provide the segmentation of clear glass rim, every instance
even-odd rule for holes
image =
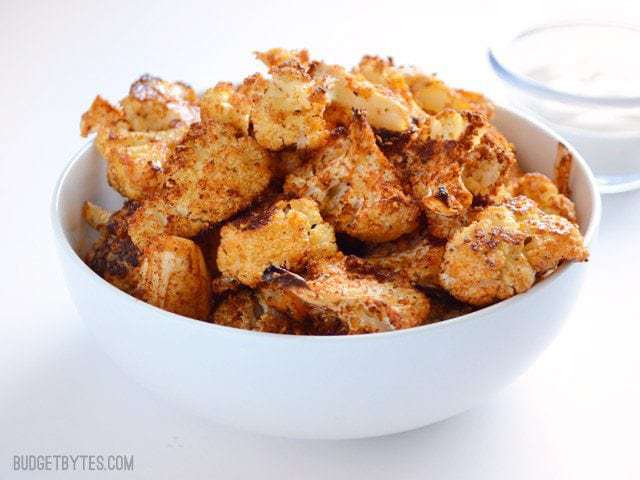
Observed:
[[[497,42],[488,49],[488,56],[489,62],[496,75],[505,82],[519,89],[535,95],[562,102],[568,102],[594,106],[602,106],[624,108],[636,107],[640,106],[640,96],[595,96],[574,94],[570,92],[552,88],[543,83],[517,72],[508,65],[504,51],[514,42],[522,38],[548,30],[553,30],[566,28],[587,27],[621,29],[634,32],[640,37],[640,27],[630,24],[607,22],[573,21],[575,22],[562,22],[546,24],[527,29],[504,41]]]

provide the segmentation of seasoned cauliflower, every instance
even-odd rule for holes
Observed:
[[[459,316],[527,290],[566,262],[588,260],[570,194],[572,155],[565,146],[558,144],[554,181],[539,173],[526,173],[519,167],[513,147],[490,122],[495,107],[481,94],[453,88],[413,68],[397,67],[391,58],[365,55],[352,70],[310,59],[308,51],[276,48],[255,54],[268,69],[269,75],[253,74],[240,83],[219,82],[198,97],[188,85],[144,75],[117,106],[98,96],[81,118],[81,135],[96,133],[95,147],[107,162],[107,182],[127,200],[115,214],[87,201],[82,212],[85,221],[97,231],[97,239],[86,256],[86,263],[104,279],[124,291],[160,308],[212,323],[254,331],[301,335],[331,335],[381,332],[414,327]]]
[[[343,67],[316,62],[312,64],[309,69],[312,76],[326,91],[330,103],[347,111],[360,110],[365,112],[369,121],[374,128],[396,132],[403,132],[414,128],[414,120],[411,106],[407,104],[403,97],[386,87],[369,82],[363,75],[349,73]]]
[[[263,273],[270,265],[297,271],[312,259],[335,255],[337,250],[333,228],[322,220],[316,204],[313,200],[306,199],[280,200],[268,207],[224,226],[221,231],[221,239],[217,257],[218,268],[224,275],[236,279],[246,285],[254,287],[261,281]]]
[[[307,163],[286,178],[284,192],[300,197],[310,197],[319,203],[321,215],[337,230],[364,241],[381,242],[393,240],[416,229],[418,223],[419,209],[410,196],[405,193],[393,166],[376,145],[375,137],[363,113],[355,112],[348,132],[343,128],[338,129],[327,146],[314,153]]]
[[[145,75],[132,84],[129,95],[121,101],[122,108],[115,107],[101,97],[96,97],[89,110],[83,114],[81,122],[81,133],[84,137],[90,133],[97,132],[96,147],[107,162],[109,184],[125,197],[134,200],[141,200],[153,194],[164,182],[164,170],[174,145],[181,141],[188,130],[188,126],[199,119],[196,95],[191,88],[179,82],[173,83]]]
[[[584,261],[588,259],[588,254],[579,231],[575,225],[563,217],[546,213],[539,209],[533,201],[523,196],[518,196],[500,205],[488,207],[479,213],[475,222],[457,232],[447,244],[440,278],[442,286],[459,300],[478,306],[489,304],[527,290],[534,283],[536,274],[543,276],[556,269],[562,261]]]
[[[147,302],[164,309],[193,318],[206,319],[211,299],[211,280],[200,249],[191,240],[170,236],[156,237],[145,243],[145,249],[140,249],[134,244],[128,234],[128,221],[138,208],[138,203],[129,201],[118,211],[112,214],[98,206],[86,201],[83,210],[83,216],[89,225],[97,229],[100,235],[86,256],[86,263],[104,279],[118,288]]]
[[[524,195],[531,199],[544,211],[551,214],[559,215],[575,223],[576,221],[576,212],[574,203],[567,197],[559,192],[555,184],[547,177],[541,173],[531,172],[523,175],[517,182],[511,192],[513,196]]]
[[[559,264],[564,261],[586,261],[588,257],[588,251],[584,246],[582,237],[577,226],[565,218],[558,215],[546,213],[536,206],[535,202],[525,196],[519,196],[505,202],[504,206],[512,212],[521,229],[527,236],[524,252],[529,262],[536,272],[543,274],[556,269]]]
[[[340,260],[320,261],[311,268],[306,279],[286,270],[274,268],[267,274],[259,293],[266,303],[272,307],[297,320],[310,318],[319,325],[340,321],[348,334],[380,332],[417,326],[427,319],[429,311],[429,301],[424,294],[400,282],[377,278],[361,271],[362,266],[351,257]]]
[[[170,82],[148,75],[143,75],[131,85],[129,95],[121,101],[124,116],[134,131],[149,131],[166,130],[174,127],[181,123],[190,124],[199,121],[199,112],[197,104],[197,95],[191,87],[181,82]]]
[[[394,241],[385,243],[372,245],[367,248],[363,261],[367,264],[391,273],[396,276],[405,276],[414,286],[427,287],[439,286],[439,274],[445,249],[444,245],[435,243],[429,239],[425,232],[417,232],[400,238]]]
[[[316,84],[301,65],[293,63],[287,63],[270,69],[271,78],[264,93],[256,102],[250,114],[256,141],[265,148],[276,151],[292,146],[301,149],[312,149],[321,146],[326,140],[329,134],[323,116],[327,103],[325,91]]]
[[[471,205],[475,196],[481,197],[490,196],[503,181],[516,161],[512,147],[496,129],[483,116],[470,112],[458,112],[448,109],[430,118],[421,128],[416,137],[408,145],[405,152],[405,166],[414,196],[423,208],[429,222],[429,230],[432,235],[446,239],[458,228],[464,224],[464,216]]]
[[[375,56],[366,55],[361,60],[357,67],[353,70],[355,74],[359,74],[374,84],[385,87],[392,91],[401,97],[410,108],[412,118],[416,121],[420,123],[426,119],[427,115],[416,102],[403,74],[394,64],[393,59],[389,57],[385,59]]]
[[[281,48],[273,48],[263,52],[254,52],[256,58],[265,64],[269,68],[273,68],[278,67],[284,64],[298,64],[304,66],[308,66],[310,62],[309,52],[305,49],[299,50],[288,50]]]
[[[570,180],[573,163],[573,156],[566,146],[559,142],[557,148],[556,159],[554,169],[554,181],[558,189],[559,193],[568,197],[571,195]]]
[[[408,86],[415,101],[424,111],[430,114],[435,114],[449,108],[459,111],[471,111],[483,114],[489,119],[495,114],[495,106],[480,93],[451,88],[434,75],[427,75],[412,67],[403,67],[399,71]]]
[[[128,202],[118,211],[113,214],[104,209],[87,201],[83,208],[83,216],[86,222],[99,232],[99,237],[94,243],[85,258],[87,265],[95,272],[108,282],[131,295],[137,286],[139,278],[139,268],[142,253],[132,241],[127,232],[127,220],[139,206],[136,202]]]
[[[82,115],[81,119],[80,128],[81,136],[85,137],[89,134],[112,128],[116,128],[129,129],[129,125],[124,116],[122,110],[116,107],[100,96],[96,96],[89,109]]]
[[[160,131],[132,131],[121,129],[101,130],[98,134],[96,141],[96,147],[107,163],[107,180],[112,187],[125,197],[134,200],[142,200],[149,197],[164,184],[165,176],[165,170],[174,146],[185,136],[188,130],[188,126],[182,125],[172,129]]]
[[[457,231],[447,243],[440,276],[440,283],[448,292],[461,301],[478,306],[486,305],[512,296],[527,290],[532,286],[535,280],[535,271],[530,265],[524,252],[527,235],[521,231],[518,223],[509,209],[502,206],[492,206],[481,212],[474,223]]]
[[[248,206],[268,185],[272,177],[271,156],[250,137],[238,137],[232,127],[211,121],[193,124],[184,140],[175,147],[170,163],[171,167],[163,188],[152,198],[144,202],[130,221],[130,234],[138,246],[151,236],[164,233],[182,236],[193,236],[207,225],[223,221]]]
[[[242,289],[230,293],[216,306],[210,318],[212,323],[231,327],[263,332],[295,334],[304,333],[302,323],[293,321],[285,315],[267,305],[253,292],[247,289]]]
[[[202,253],[196,244],[190,240],[173,236],[160,236],[153,239],[144,250],[139,273],[139,280],[134,295],[144,301],[158,307],[178,314],[197,319],[206,320],[209,314],[211,299],[211,282]]]
[[[214,121],[231,125],[244,135],[249,135],[250,119],[253,106],[264,93],[269,84],[259,73],[246,78],[237,88],[228,82],[220,82],[216,86],[205,91],[200,100],[201,117],[203,121]]]

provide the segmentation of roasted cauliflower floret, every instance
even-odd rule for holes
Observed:
[[[96,96],[89,109],[82,115],[81,119],[80,128],[81,136],[85,137],[90,134],[106,129],[115,128],[121,128],[128,129],[129,125],[124,116],[122,110],[116,107],[100,96]]]
[[[571,195],[570,182],[573,163],[573,156],[566,146],[559,142],[557,146],[556,160],[554,167],[554,182],[558,189],[559,193],[568,197]]]
[[[248,206],[268,185],[271,179],[271,156],[266,152],[250,137],[238,137],[232,127],[214,122],[204,122],[192,125],[184,140],[175,147],[170,162],[171,167],[163,188],[150,199],[145,201],[130,222],[130,233],[137,245],[142,244],[154,235],[167,234],[182,236],[193,236],[208,225],[225,220]]]
[[[295,322],[280,312],[268,306],[253,292],[247,289],[241,289],[227,295],[216,307],[210,319],[212,323],[231,327],[263,332],[290,334],[302,333],[302,322]]]
[[[495,113],[495,106],[480,93],[451,88],[434,75],[427,75],[412,67],[405,67],[398,70],[409,88],[416,103],[426,112],[430,114],[435,114],[449,108],[459,111],[471,111],[483,114],[490,119]]]
[[[527,290],[532,286],[535,280],[535,271],[530,265],[524,252],[527,235],[521,231],[518,223],[509,209],[502,206],[492,206],[481,212],[476,221],[457,231],[447,243],[440,276],[440,284],[457,299],[472,305],[483,306],[512,296]]]
[[[101,130],[98,134],[96,141],[96,146],[99,152],[107,160],[107,180],[112,187],[125,197],[134,200],[142,200],[150,196],[163,185],[168,160],[174,147],[186,135],[188,128],[185,124],[172,129],[160,131],[142,132],[119,129]]]
[[[203,121],[214,121],[231,125],[244,135],[249,135],[250,118],[253,106],[263,94],[269,83],[259,73],[246,78],[237,88],[227,82],[220,82],[216,86],[205,91],[200,100],[201,117]]]
[[[164,170],[173,146],[182,140],[188,129],[188,125],[198,119],[198,110],[195,94],[191,88],[179,82],[171,83],[147,75],[142,77],[131,86],[129,95],[121,101],[122,108],[117,108],[98,96],[82,117],[80,133],[84,136],[97,131],[96,147],[107,162],[108,170],[108,180],[111,186],[128,199],[141,200],[151,195],[164,181]]]
[[[173,236],[160,236],[153,239],[144,250],[142,263],[140,267],[140,278],[134,293],[139,298],[160,308],[185,316],[202,320],[206,320],[209,314],[211,300],[210,279],[202,253],[197,245],[191,240]]]
[[[315,83],[303,67],[298,64],[285,64],[270,69],[271,79],[264,93],[255,103],[251,115],[255,138],[258,143],[265,148],[276,151],[293,146],[299,149],[312,149],[320,146],[327,140],[328,132],[323,116],[327,103],[327,99],[324,90]]]
[[[483,197],[490,195],[505,179],[516,159],[511,146],[504,138],[484,117],[472,112],[458,112],[448,109],[429,119],[408,146],[405,152],[405,166],[414,196],[423,208],[429,222],[429,230],[432,235],[446,239],[458,228],[464,224],[463,217],[473,201],[474,196]]]
[[[125,118],[134,131],[153,131],[170,129],[181,123],[190,124],[199,120],[199,111],[197,105],[197,95],[192,88],[181,82],[170,82],[148,75],[144,75],[132,84],[128,95],[121,102]]]
[[[559,192],[555,184],[547,177],[541,173],[534,172],[525,174],[520,178],[511,192],[513,196],[524,195],[531,199],[545,212],[551,214],[559,215],[573,222],[576,222],[576,212],[574,203],[567,197]]]
[[[402,97],[386,87],[374,84],[361,75],[348,73],[345,69],[339,66],[315,63],[310,66],[309,70],[314,79],[327,91],[327,96],[331,104],[339,107],[349,112],[354,109],[365,111],[370,123],[374,128],[396,132],[404,132],[413,128],[414,121],[411,108]]]
[[[226,225],[221,229],[221,240],[217,258],[218,268],[224,275],[236,279],[246,285],[254,287],[261,281],[263,273],[270,266],[282,267],[296,272],[312,259],[335,255],[337,250],[333,228],[322,220],[316,204],[313,200],[305,199],[279,201],[263,210],[254,212],[247,217]]]
[[[396,241],[373,245],[366,249],[366,253],[363,260],[367,264],[391,273],[396,276],[405,276],[414,286],[430,287],[439,285],[439,275],[445,248],[443,244],[436,244],[423,232],[418,232],[402,237]]]
[[[544,212],[537,207],[533,201],[523,196],[518,196],[500,205],[488,207],[479,214],[476,221],[456,233],[447,244],[440,280],[443,287],[459,300],[478,306],[489,304],[527,290],[534,283],[536,274],[543,277],[564,261],[585,261],[589,257],[578,228],[565,218]]]
[[[272,269],[266,277],[260,293],[266,303],[295,319],[311,318],[317,324],[341,322],[348,334],[380,332],[411,327],[421,324],[427,318],[429,311],[429,301],[424,294],[398,281],[381,280],[359,271],[360,265],[353,265],[352,259],[319,261],[310,271],[306,280],[291,272],[280,269]]]
[[[416,102],[402,72],[394,65],[393,59],[389,57],[385,59],[381,57],[366,55],[361,60],[357,67],[354,69],[354,73],[361,75],[373,84],[382,86],[387,88],[402,98],[410,108],[412,118],[416,121],[421,122],[425,120],[427,116]]]
[[[269,68],[273,68],[278,67],[284,64],[298,64],[306,67],[310,62],[309,54],[306,49],[298,50],[289,50],[281,48],[273,48],[263,52],[255,52],[256,58],[265,64]]]
[[[339,129],[326,147],[316,152],[303,167],[287,177],[284,187],[285,191],[296,196],[313,198],[319,204],[321,215],[337,230],[364,241],[377,242],[391,241],[416,229],[420,211],[410,196],[405,193],[393,166],[376,145],[375,137],[363,113],[355,112],[348,134],[345,129]]]
[[[106,210],[87,201],[83,209],[83,216],[86,222],[98,231],[100,235],[86,255],[85,260],[89,267],[108,282],[126,292],[132,294],[138,284],[139,276],[139,268],[142,254],[132,241],[127,232],[127,220],[139,206],[134,202],[128,202],[118,211],[112,214]]]
[[[524,252],[529,262],[536,272],[543,274],[556,269],[559,264],[564,261],[586,261],[588,257],[588,252],[583,243],[583,239],[576,225],[565,218],[558,215],[546,213],[536,206],[535,202],[524,196],[519,196],[505,202],[504,206],[512,212],[522,231],[527,237],[525,244]]]

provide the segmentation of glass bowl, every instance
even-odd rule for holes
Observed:
[[[497,42],[488,52],[489,61],[494,71],[506,86],[508,98],[512,103],[551,126],[579,150],[592,168],[603,193],[619,192],[640,188],[640,61],[640,27],[628,25],[582,22],[543,25],[527,30],[504,41]]]

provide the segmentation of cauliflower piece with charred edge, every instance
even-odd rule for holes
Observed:
[[[441,285],[455,297],[461,301],[478,306],[486,305],[528,290],[535,282],[535,272],[529,263],[524,253],[526,234],[520,231],[518,223],[507,207],[489,207],[480,214],[477,220],[468,226],[457,231],[447,243],[440,278]]]
[[[149,238],[162,233],[191,237],[208,225],[225,220],[250,205],[253,200],[265,190],[272,177],[271,156],[250,137],[238,137],[232,127],[214,122],[204,122],[192,125],[185,139],[176,146],[171,161],[171,168],[164,186],[155,196],[145,202],[130,220],[130,234],[136,245],[143,245]]]
[[[260,282],[264,271],[271,266],[283,267],[289,270],[297,271],[312,259],[335,255],[337,250],[333,228],[322,220],[316,204],[313,200],[306,199],[280,200],[268,207],[224,226],[221,231],[221,240],[217,258],[218,268],[224,275],[236,279],[246,285],[254,287]]]
[[[422,287],[433,287],[439,285],[439,275],[445,248],[442,243],[438,244],[430,240],[426,232],[417,232],[400,238],[391,242],[369,245],[362,260],[367,264],[390,272],[398,276],[404,276],[414,285]]]
[[[524,196],[519,196],[505,202],[504,206],[512,212],[521,229],[527,236],[524,252],[529,262],[538,274],[545,274],[556,269],[562,261],[586,261],[588,257],[588,252],[583,243],[583,239],[577,226],[562,216],[546,213],[538,207],[535,202]]]
[[[501,205],[491,206],[480,212],[475,222],[457,232],[447,244],[440,278],[442,286],[461,301],[480,306],[504,299],[529,289],[534,283],[536,276],[544,276],[556,269],[562,261],[584,261],[588,259],[588,254],[579,231],[575,225],[563,217],[543,212],[527,197],[519,196],[505,202]]]
[[[457,229],[466,223],[465,216],[475,197],[488,197],[505,180],[511,168],[517,162],[511,146],[497,130],[483,116],[470,112],[459,113],[453,110],[446,110],[433,117],[421,127],[416,138],[412,139],[405,151],[405,170],[412,187],[413,194],[423,208],[429,223],[429,232],[436,237],[446,239]]]
[[[237,88],[228,82],[221,82],[212,88],[205,91],[200,100],[201,117],[203,121],[214,121],[227,124],[232,126],[244,135],[249,135],[251,111],[254,105],[264,93],[270,83],[259,74],[255,74],[245,79]]]
[[[146,75],[137,80],[131,87],[129,95],[121,101],[122,108],[115,107],[101,97],[96,97],[89,110],[83,114],[81,122],[81,134],[85,136],[93,132],[97,132],[96,147],[107,163],[108,168],[107,177],[110,185],[126,198],[137,200],[141,200],[153,194],[164,183],[164,170],[174,145],[181,141],[188,129],[188,125],[198,120],[199,116],[195,93],[191,88],[180,82],[168,82]]]
[[[328,132],[323,116],[327,103],[325,91],[316,84],[301,65],[292,63],[286,63],[270,69],[271,78],[265,91],[256,102],[250,114],[256,141],[265,148],[276,151],[292,146],[301,149],[311,149],[319,147],[325,142],[328,136]]]
[[[302,167],[287,177],[284,187],[285,192],[300,197],[311,197],[319,203],[321,215],[337,230],[364,241],[381,242],[393,240],[416,229],[418,224],[419,209],[411,197],[404,192],[400,181],[391,162],[384,156],[376,144],[375,137],[363,113],[355,111],[348,133],[343,127],[335,131],[329,144],[316,152]]]
[[[342,322],[347,334],[381,332],[412,327],[420,324],[427,318],[429,311],[429,301],[425,295],[398,280],[380,279],[368,273],[356,259],[346,258],[341,260],[327,260],[316,262],[309,271],[306,279],[284,269],[273,268],[266,272],[260,293],[266,303],[294,319],[310,318],[319,325]]]

